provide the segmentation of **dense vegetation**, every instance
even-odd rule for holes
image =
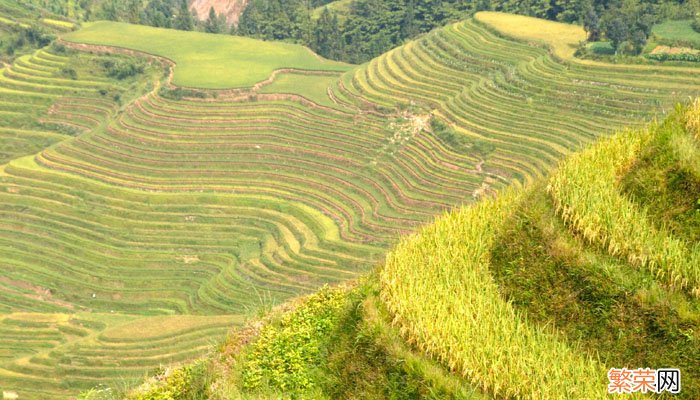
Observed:
[[[57,33],[68,31],[74,28],[74,24],[61,16],[31,4],[21,4],[12,0],[0,0],[0,62],[10,62],[16,57],[31,53],[37,49],[48,45],[55,39]]]
[[[373,275],[355,287],[323,288],[318,293],[276,310],[232,335],[212,358],[163,372],[126,396],[130,400],[172,399],[177,400],[195,399],[274,398],[334,399],[345,398],[380,399],[390,398],[399,399],[431,398],[436,399],[484,400],[488,397],[441,366],[403,343],[398,329],[391,324],[390,316],[379,298],[379,289],[377,277]],[[101,400],[100,393],[96,390],[85,395],[86,400]]]

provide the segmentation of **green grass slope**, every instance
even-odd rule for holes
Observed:
[[[659,43],[674,46],[687,46],[693,48],[700,49],[700,32],[698,32],[692,28],[692,20],[671,20],[658,24],[653,27],[653,34],[656,36]]]
[[[322,59],[304,46],[275,42],[266,42],[248,38],[225,35],[214,35],[198,32],[188,32],[121,23],[104,21],[84,25],[83,29],[63,36],[64,40],[89,44],[122,47],[168,58],[177,64],[173,83],[180,86],[214,89],[221,89],[251,86],[266,79],[277,69],[290,68],[305,70],[344,71],[350,67],[346,64]]]
[[[357,284],[333,288],[323,288],[317,293],[285,305],[231,335],[218,352],[211,358],[175,369],[169,369],[149,380],[126,396],[129,400],[143,400],[170,396],[174,399],[266,399],[293,398],[316,399],[358,398],[369,399],[414,399],[419,398],[481,400],[489,398],[458,376],[451,373],[434,361],[403,343],[398,329],[391,324],[390,316],[379,298],[378,279],[373,275]],[[97,400],[105,393],[95,390],[86,394],[86,399]]]

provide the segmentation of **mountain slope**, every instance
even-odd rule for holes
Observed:
[[[230,339],[212,361],[203,361],[199,373],[167,373],[131,394],[130,399],[147,399],[170,390],[178,375],[190,381],[175,399],[206,397],[215,399],[284,397],[321,398],[441,398],[606,399],[609,368],[680,368],[683,386],[678,398],[697,399],[700,358],[700,301],[697,287],[700,265],[679,262],[668,243],[680,243],[690,261],[700,253],[700,242],[668,229],[665,220],[648,220],[643,216],[657,212],[656,194],[635,187],[636,198],[626,197],[630,182],[661,175],[667,195],[679,190],[695,201],[689,212],[700,214],[700,171],[685,161],[700,159],[700,142],[696,137],[700,119],[700,101],[690,108],[680,109],[665,122],[642,130],[625,131],[565,160],[552,176],[520,190],[503,192],[496,198],[456,210],[404,239],[390,253],[383,268],[353,289],[325,289],[281,314],[259,322],[256,329]],[[616,197],[629,203],[624,207],[596,207]],[[355,380],[358,376],[373,382],[377,391],[369,391]],[[393,355],[366,363],[368,356],[376,354]],[[685,220],[675,226],[690,228],[697,223]],[[663,161],[670,169],[655,168]],[[404,349],[398,352],[381,353],[389,349]],[[680,141],[687,145],[681,148],[673,146]],[[585,226],[593,218],[598,225]]]
[[[375,266],[398,241],[438,215],[492,194],[514,180],[526,183],[546,174],[559,158],[624,123],[636,124],[699,90],[697,70],[649,66],[590,65],[557,58],[541,45],[507,37],[482,22],[470,20],[436,31],[364,66],[331,68],[301,47],[294,47],[305,65],[268,54],[282,45],[251,41],[243,68],[255,66],[255,73],[243,77],[230,68],[215,90],[176,87],[169,81],[185,63],[226,56],[214,51],[238,39],[220,35],[203,36],[214,45],[188,49],[178,64],[133,50],[169,51],[178,32],[158,30],[167,48],[150,47],[141,35],[126,43],[105,42],[104,32],[85,30],[86,43],[60,45],[4,68],[0,81],[0,106],[4,114],[17,116],[2,121],[14,144],[0,172],[0,214],[6,222],[0,231],[1,285],[0,306],[8,328],[0,331],[1,342],[9,344],[0,363],[3,390],[18,391],[23,398],[67,397],[96,385],[117,386],[153,372],[158,365],[192,360],[223,339],[226,325],[238,326],[254,310],[360,276]],[[65,136],[24,148],[18,144],[53,118]],[[559,349],[572,363],[597,367],[560,340]],[[222,76],[191,73],[188,79],[195,88]],[[487,390],[533,390],[512,388],[475,378]],[[165,328],[137,335],[139,324],[157,323]],[[537,332],[535,328],[508,320],[511,327]],[[128,25],[103,24],[114,33]],[[411,371],[390,370],[392,376],[403,377]],[[32,333],[45,334],[45,340],[34,342]],[[454,377],[437,367],[436,376]],[[532,333],[539,342],[550,336]],[[32,327],[19,336],[17,327]],[[388,387],[402,380],[385,380]],[[462,394],[461,382],[452,389]]]

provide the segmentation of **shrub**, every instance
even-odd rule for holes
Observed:
[[[78,77],[75,69],[69,67],[65,67],[61,69],[60,74],[63,76],[73,80],[77,80]]]
[[[693,21],[691,25],[694,30],[698,32],[700,32],[700,15],[697,15]]]
[[[38,47],[43,47],[47,46],[56,39],[56,36],[50,33],[48,33],[42,28],[38,26],[31,26],[23,30],[23,36],[30,42],[34,44]]]
[[[65,54],[67,51],[66,47],[62,44],[54,42],[51,47],[52,52],[58,54]]]
[[[271,388],[287,392],[304,391],[314,387],[313,371],[320,366],[322,359],[322,341],[334,330],[339,318],[339,313],[346,303],[346,292],[341,289],[331,289],[326,287],[310,297],[295,311],[285,315],[278,324],[271,324],[264,327],[247,358],[243,372],[243,386],[247,389],[261,389],[266,383]]]
[[[206,398],[207,364],[201,361],[172,370],[166,371],[155,378],[155,382],[147,383],[145,387],[133,393],[126,398],[129,400],[179,400],[202,399]]]
[[[143,63],[124,60],[112,61],[114,60],[104,60],[103,64],[108,76],[121,80],[143,73],[145,69],[145,67]]]
[[[207,93],[202,91],[192,89],[182,88],[179,87],[175,88],[162,87],[159,91],[159,95],[164,98],[175,100],[180,100],[187,97],[192,98],[207,98]]]
[[[649,59],[657,61],[673,61],[696,62],[700,62],[700,53],[695,54],[689,53],[672,54],[668,53],[657,53],[655,54],[648,54],[645,56]]]

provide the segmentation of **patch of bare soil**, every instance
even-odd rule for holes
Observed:
[[[196,11],[198,20],[206,20],[208,17],[210,8],[213,7],[217,14],[225,14],[228,25],[237,25],[241,15],[245,9],[245,8],[249,0],[190,0],[190,9]]]
[[[176,260],[183,262],[186,264],[190,264],[199,262],[200,258],[196,255],[182,255],[177,257],[176,256]]]
[[[0,276],[0,282],[10,287],[31,291],[33,293],[23,293],[17,290],[17,294],[21,294],[26,297],[36,300],[43,301],[71,309],[74,309],[74,305],[70,303],[57,299],[52,298],[51,290],[30,284],[26,282],[13,280],[6,277]]]

